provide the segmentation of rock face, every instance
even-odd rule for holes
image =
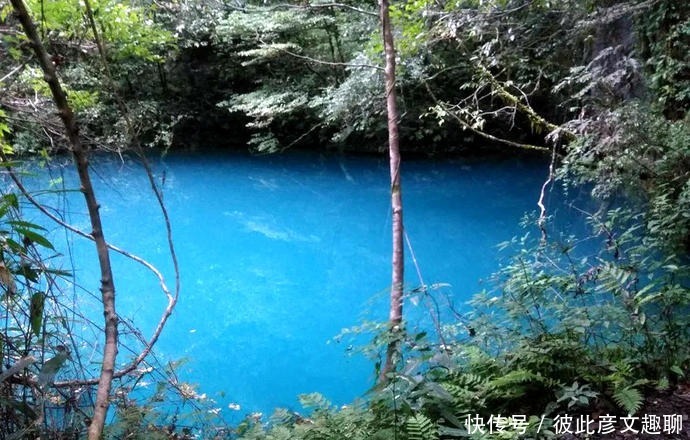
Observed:
[[[615,105],[623,101],[641,97],[644,92],[642,77],[642,65],[634,56],[636,42],[633,18],[629,15],[618,17],[614,15],[608,19],[605,17],[595,25],[594,40],[592,44],[592,58],[588,65],[586,70],[596,78],[597,86],[592,88],[593,97],[609,105]]]

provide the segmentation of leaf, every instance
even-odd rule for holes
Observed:
[[[9,193],[4,195],[2,199],[6,203],[11,207],[15,209],[19,209],[19,203],[17,195],[13,193]]]
[[[38,337],[40,333],[42,325],[45,300],[45,294],[42,292],[37,292],[32,295],[30,306],[30,317],[31,327],[34,334]]]
[[[29,229],[22,227],[15,227],[16,232],[17,232],[29,240],[44,247],[54,250],[55,249],[51,242],[43,236]]]
[[[20,269],[21,273],[24,277],[27,280],[36,283],[39,281],[39,272],[35,269],[27,265],[23,265]]]
[[[0,198],[0,218],[4,217],[12,206],[11,200],[8,196],[11,194],[7,194],[1,197]],[[8,167],[7,163],[3,162],[2,162],[4,166]],[[0,161],[2,160],[1,158]]]
[[[69,271],[57,269],[52,269],[44,268],[42,272],[58,276],[67,277],[71,277],[72,273]]]
[[[677,365],[673,365],[670,369],[670,371],[674,373],[680,377],[685,377],[685,374],[681,368]]]
[[[636,388],[630,387],[625,387],[614,392],[613,398],[617,405],[623,409],[629,414],[635,414],[641,407],[643,403],[643,398],[640,392]]]
[[[47,230],[43,227],[34,223],[29,222],[21,220],[11,220],[7,222],[7,223],[13,226],[18,227],[32,229],[40,230],[44,231]]]
[[[0,260],[0,286],[4,286],[9,294],[16,294],[16,286],[13,275],[5,265],[4,261]]]
[[[438,439],[438,430],[434,423],[426,416],[420,413],[412,416],[408,418],[405,425],[409,440],[434,440]]]
[[[44,387],[48,384],[53,382],[57,373],[65,362],[69,357],[69,352],[64,347],[60,346],[56,355],[45,363],[41,369],[38,376],[38,382],[40,387]]]
[[[4,242],[4,243],[11,252],[19,254],[20,253],[24,252],[24,247],[20,244],[14,240],[10,238],[6,238]]]

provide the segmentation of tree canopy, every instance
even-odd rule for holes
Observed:
[[[471,302],[472,311],[437,329],[437,336],[408,333],[398,313],[388,325],[375,325],[374,358],[386,352],[385,376],[366,401],[338,409],[318,394],[301,397],[311,417],[278,410],[269,425],[251,416],[236,427],[218,429],[215,434],[248,439],[302,438],[421,439],[484,437],[465,418],[503,413],[542,415],[524,419],[519,435],[556,436],[559,411],[639,414],[647,395],[672,394],[686,386],[690,365],[690,265],[690,2],[667,0],[395,0],[390,5],[389,32],[382,32],[378,4],[359,1],[156,0],[123,2],[119,0],[0,0],[0,159],[7,173],[24,154],[44,157],[67,151],[75,156],[90,211],[97,218],[98,204],[88,184],[88,152],[98,151],[145,156],[149,151],[241,149],[263,154],[299,148],[316,151],[391,152],[391,186],[394,214],[400,214],[395,244],[403,246],[397,140],[403,154],[540,154],[548,158],[549,175],[538,203],[542,211],[527,222],[542,232],[537,240],[527,235],[504,244],[515,256],[496,275],[493,289],[478,294]],[[77,438],[90,417],[83,414],[69,429],[49,431],[39,407],[49,399],[72,402],[97,381],[55,382],[55,374],[71,356],[66,346],[48,347],[38,336],[69,331],[58,311],[48,321],[46,311],[60,309],[62,299],[49,288],[55,278],[67,276],[42,264],[55,251],[41,226],[22,220],[17,189],[0,192],[0,311],[10,332],[0,333],[0,403],[1,437],[24,434]],[[595,212],[582,213],[591,227],[589,237],[554,237],[542,193],[556,181],[567,188],[587,187],[598,204]],[[105,433],[114,438],[192,438],[192,432],[161,425],[150,406],[131,404],[122,385],[116,421]],[[115,372],[112,352],[103,375],[143,375],[136,362]],[[112,274],[103,268],[103,304],[113,302]],[[426,285],[403,293],[406,298],[437,300]],[[109,344],[116,346],[117,318],[112,304],[106,311],[111,323]],[[107,256],[108,246],[96,221],[90,236]],[[175,393],[191,401],[196,397],[192,388],[175,382]],[[111,393],[106,389],[98,399],[102,424]],[[163,313],[163,325],[176,299],[154,269],[171,304]],[[592,253],[579,255],[578,246],[585,241],[594,243]],[[157,332],[139,356],[147,357],[157,337]],[[166,216],[162,196],[151,179],[152,188]],[[152,399],[161,400],[167,391],[159,390]]]

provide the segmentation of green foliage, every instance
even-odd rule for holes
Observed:
[[[348,69],[348,76],[344,81],[326,90],[323,96],[313,102],[320,110],[319,116],[330,126],[337,128],[331,140],[337,143],[343,143],[349,140],[350,136],[357,137],[373,138],[385,130],[384,104],[382,84],[383,80],[381,72],[376,69],[364,67],[353,67]],[[365,66],[375,63],[364,54],[359,54],[352,60],[354,64]]]
[[[686,74],[690,68],[690,60],[687,55],[690,50],[690,6],[685,2],[677,2],[670,0],[655,2],[650,12],[638,18],[638,26],[641,39],[642,54],[647,57],[645,66],[649,74],[649,81],[655,97],[655,106],[672,119],[682,119],[690,105],[690,77]]]
[[[45,264],[46,259],[54,256],[53,244],[44,236],[47,232],[44,228],[21,219],[19,198],[13,193],[5,191],[0,196],[0,318],[3,324],[0,328],[0,356],[3,366],[0,382],[0,406],[2,417],[0,436],[9,437],[23,433],[32,433],[38,436],[40,431],[46,434],[56,427],[49,423],[34,425],[42,410],[42,401],[46,399],[61,399],[60,394],[45,388],[53,379],[70,355],[63,345],[63,340],[70,340],[65,334],[68,330],[67,317],[59,311],[60,299],[56,293],[58,280],[66,275],[62,272]],[[30,382],[33,373],[37,378],[36,383],[41,389],[41,394],[37,395]],[[54,358],[47,360],[52,351],[56,353]],[[81,419],[75,416],[74,423],[81,423]],[[11,164],[2,159],[3,166]],[[13,378],[23,378],[17,382]],[[67,425],[62,429],[71,429]]]
[[[400,34],[396,39],[396,50],[403,58],[407,58],[417,56],[431,38],[425,34],[431,30],[431,20],[424,16],[436,6],[427,0],[411,0],[391,5],[390,14],[394,24],[400,29]]]
[[[301,93],[270,90],[261,89],[257,91],[237,96],[229,101],[220,102],[218,106],[227,108],[230,111],[240,111],[245,113],[254,120],[248,124],[249,127],[256,128],[264,128],[269,126],[276,118],[283,117],[296,112],[307,104],[307,97]]]
[[[644,400],[642,395],[635,387],[627,387],[615,391],[613,394],[613,398],[617,405],[623,409],[629,414],[635,414],[642,406]]]
[[[309,38],[309,31],[320,30],[335,24],[335,16],[323,15],[303,9],[292,8],[285,10],[275,10],[265,11],[258,9],[250,13],[244,12],[231,12],[216,28],[217,37],[222,42],[229,42],[236,38],[246,38],[250,36],[257,41],[274,42],[282,37],[295,36],[302,39]]]
[[[422,414],[417,414],[408,418],[405,425],[409,440],[435,440],[439,439],[437,429],[429,418]]]
[[[35,336],[39,336],[41,331],[43,320],[44,307],[45,301],[45,294],[42,292],[36,292],[31,296],[29,316],[31,325],[31,329]]]
[[[38,225],[18,219],[19,206],[17,197],[12,193],[5,193],[0,196],[0,282],[2,298],[6,301],[3,312],[19,320],[15,323],[21,330],[16,343],[20,347],[31,344],[31,334],[38,337],[43,329],[46,294],[41,288],[46,282],[50,282],[55,275],[61,273],[43,266],[37,245],[50,250],[54,250],[52,243],[43,234],[47,231]]]
[[[364,42],[373,29],[371,19],[343,12],[338,8],[305,8],[296,6],[272,8],[251,7],[247,10],[231,12],[213,27],[212,42],[223,57],[225,63],[222,69],[228,81],[241,85],[230,97],[216,102],[217,106],[245,116],[252,137],[249,145],[256,151],[268,152],[281,150],[289,146],[322,141],[322,137],[342,128],[341,121],[328,108],[337,98],[330,93],[343,88],[347,62],[354,56],[355,48]]]
[[[267,425],[262,425],[255,416],[248,416],[236,429],[239,438],[245,440],[301,439],[308,440],[347,439],[358,440],[390,438],[389,433],[386,429],[382,429],[375,416],[361,401],[339,408],[335,408],[322,396],[317,393],[299,396],[306,409],[311,409],[309,416],[303,416],[297,413],[281,409],[276,410]]]
[[[116,1],[89,1],[99,40],[95,36],[83,2],[68,0],[58,0],[53,2],[29,1],[28,6],[39,27],[39,31],[65,91],[70,105],[78,116],[82,137],[100,148],[121,151],[130,147],[135,133],[143,145],[169,146],[163,129],[172,125],[174,109],[162,110],[168,83],[163,63],[175,50],[172,32],[162,27],[156,5],[128,4]],[[64,139],[56,135],[60,122],[52,104],[51,94],[40,70],[32,59],[30,47],[19,38],[22,34],[19,24],[10,17],[3,24],[10,32],[3,35],[3,42],[0,46],[0,77],[7,81],[7,93],[3,98],[2,105],[11,111],[12,144],[18,153],[34,153],[44,150],[57,151],[65,148]],[[147,114],[145,119],[139,118],[138,109],[155,102],[156,111]],[[131,110],[132,127],[127,127],[122,114],[123,105]],[[103,54],[98,46],[102,42]],[[4,51],[12,57],[4,57]]]
[[[5,137],[10,131],[9,127],[5,121],[6,113],[0,108],[0,153],[4,155],[9,155],[13,153],[13,148],[6,142]]]
[[[690,219],[687,214],[690,209],[690,124],[688,120],[670,121],[642,104],[631,104],[607,113],[594,120],[586,122],[582,128],[584,136],[570,148],[560,172],[563,178],[593,185],[592,193],[598,199],[611,201],[617,196],[623,195],[645,206],[643,211],[645,226],[651,238],[674,250],[690,249]]]
[[[557,405],[563,402],[567,402],[567,409],[570,411],[579,407],[584,408],[588,408],[592,404],[594,399],[598,396],[598,392],[592,391],[588,384],[583,385],[579,385],[577,381],[570,386],[563,386],[561,392],[556,401]]]
[[[170,33],[155,25],[151,17],[152,13],[144,8],[109,0],[96,0],[91,2],[91,6],[102,37],[117,60],[132,57],[153,61],[161,60],[161,52],[167,50],[172,41]],[[47,2],[32,0],[27,3],[34,16],[41,17],[42,24],[45,30],[56,32],[60,38],[70,39],[94,38],[84,18],[85,13],[83,4],[75,0],[58,0]]]

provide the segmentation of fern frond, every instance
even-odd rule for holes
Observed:
[[[635,414],[641,407],[643,403],[643,396],[635,387],[626,387],[616,390],[613,395],[613,398],[616,404],[623,409],[629,414]]]
[[[476,374],[468,373],[464,373],[459,376],[454,382],[455,384],[464,388],[473,389],[478,389],[485,385],[487,381],[486,378]]]
[[[422,414],[417,414],[408,418],[405,425],[409,440],[438,440],[438,428],[428,417]]]
[[[491,385],[498,388],[503,388],[513,386],[511,385],[523,384],[531,382],[542,382],[542,377],[528,370],[522,369],[514,370],[500,377],[496,378],[491,381]]]
[[[304,408],[308,409],[312,409],[316,411],[326,411],[330,409],[332,405],[330,401],[325,398],[322,394],[314,392],[315,393],[303,394],[298,396],[300,403]]]

